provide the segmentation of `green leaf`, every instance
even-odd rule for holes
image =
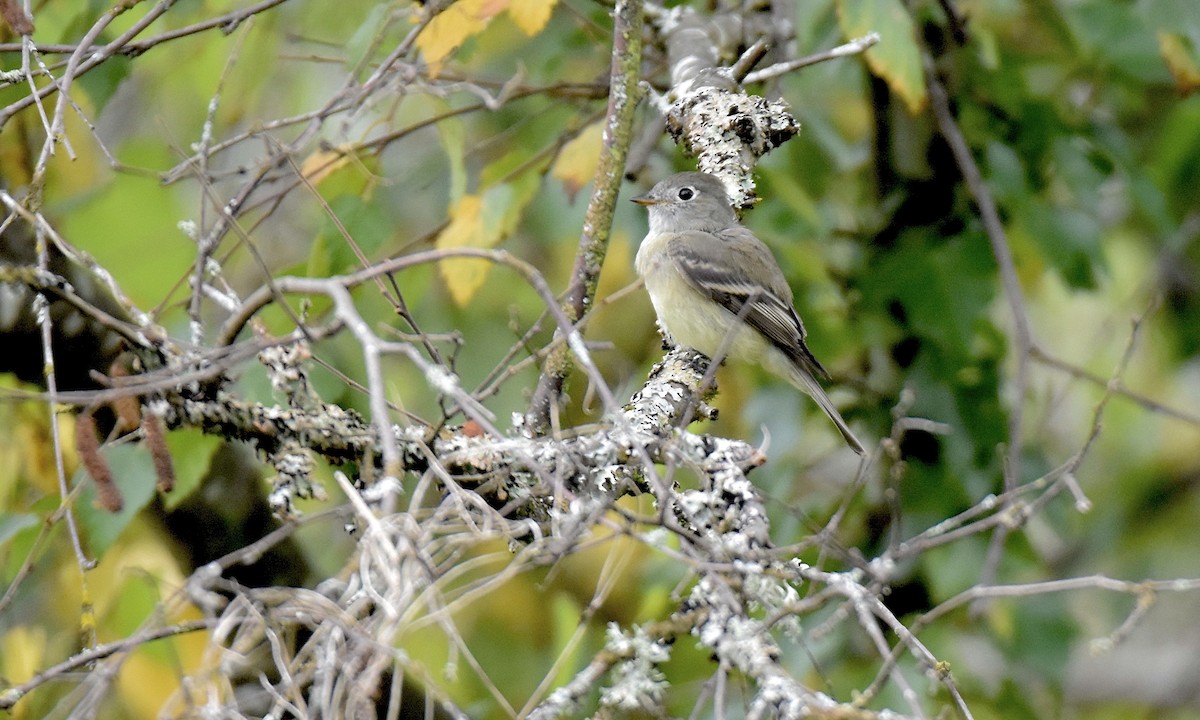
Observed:
[[[1012,147],[998,141],[992,141],[987,144],[984,155],[987,183],[999,203],[1011,202],[1024,198],[1029,192],[1026,169],[1023,160]]]
[[[1112,158],[1099,148],[1088,138],[1076,135],[1057,137],[1052,144],[1050,160],[1053,164],[1052,168],[1056,197],[1076,207],[1086,208],[1092,213],[1104,204],[1103,188],[1106,183],[1111,182],[1115,168]]]
[[[493,233],[489,246],[494,246],[509,236],[516,230],[525,210],[537,194],[540,187],[540,178],[534,173],[526,173],[510,182],[494,185],[483,192],[482,218],[486,232]]]
[[[553,593],[547,615],[552,627],[552,646],[556,655],[571,650],[571,642],[580,624],[582,613],[578,604],[569,593]],[[570,681],[578,669],[578,663],[563,663],[555,683],[560,686]]]
[[[764,183],[760,189],[765,197],[769,196],[773,202],[769,204],[763,203],[760,212],[771,217],[771,224],[776,227],[785,227],[797,236],[823,234],[828,231],[817,200],[791,168],[778,169],[765,164],[760,167]]]
[[[911,241],[879,260],[873,273],[876,282],[864,289],[884,310],[894,302],[900,302],[908,326],[921,337],[934,341],[947,356],[967,358],[976,328],[993,296],[994,262],[982,234],[949,239],[939,246],[929,247],[923,243]]]
[[[1156,37],[1141,10],[1131,3],[1092,0],[1066,9],[1064,15],[1085,52],[1117,72],[1143,82],[1170,82],[1170,76],[1160,55]]]
[[[1033,598],[1028,598],[1014,606],[1014,634],[1008,651],[1027,670],[1056,684],[1062,680],[1068,666],[1069,655],[1078,634],[1076,626],[1066,605],[1066,596],[1062,594],[1051,594]]]
[[[392,224],[384,209],[379,203],[369,201],[357,195],[345,195],[333,199],[328,204],[341,225],[357,247],[370,259],[392,234]],[[362,264],[350,244],[332,218],[327,217],[321,232],[314,241],[308,260],[308,274],[313,277],[323,277],[345,273],[359,269]]]
[[[505,153],[497,159],[489,163],[480,170],[478,180],[480,186],[487,187],[502,182],[511,175],[515,175],[519,169],[530,160],[530,152],[526,149],[520,148]],[[543,161],[526,170],[534,172],[545,167],[548,161]],[[524,143],[518,143],[519,147]]]
[[[350,38],[346,45],[346,65],[351,68],[357,68],[363,61],[368,53],[375,45],[376,39],[384,26],[387,17],[392,11],[392,7],[386,3],[376,3],[371,8],[364,20],[358,27]]]
[[[919,48],[913,19],[900,0],[839,0],[837,4],[839,22],[847,40],[860,37],[872,32],[880,33],[880,42],[866,51],[865,58],[872,72],[886,81],[892,91],[901,97],[911,112],[916,114],[924,107],[926,91]]]
[[[176,480],[174,490],[163,495],[165,507],[169,510],[174,508],[189,497],[200,485],[201,481],[209,471],[213,455],[223,442],[221,438],[203,434],[200,430],[189,429],[173,431],[167,434],[166,439],[173,463]]]
[[[78,42],[79,38],[87,33],[105,11],[109,4],[106,0],[83,0],[83,2],[75,4],[78,10],[63,26],[58,38],[59,42],[68,43]],[[43,20],[40,13],[33,18],[39,30],[43,30]]]
[[[348,194],[357,195],[370,195],[378,178],[379,168],[378,156],[359,153],[351,145],[321,147],[306,157],[300,165],[301,174],[328,199]]]
[[[1083,289],[1093,289],[1096,285],[1095,269],[1103,260],[1099,242],[1101,227],[1094,214],[1084,209],[1050,204],[1040,200],[1031,200],[1018,212],[1019,221],[1047,260],[1057,269],[1060,275],[1070,286]]]
[[[979,571],[986,561],[987,551],[987,543],[981,536],[967,538],[950,546],[936,547],[921,555],[918,564],[934,598],[945,599],[952,597],[979,582]],[[902,487],[913,483],[903,483]]]
[[[1146,163],[1147,174],[1174,203],[1172,210],[1181,216],[1194,211],[1196,204],[1196,194],[1188,190],[1200,187],[1200,142],[1200,96],[1193,96],[1185,101],[1174,104],[1166,113],[1153,137],[1148,139],[1152,142],[1152,148]]]
[[[172,196],[161,194],[157,180],[149,177],[130,177],[124,182],[98,186],[95,192],[72,200],[71,205],[55,207],[61,223],[59,229],[66,237],[79,240],[81,248],[93,255],[101,267],[120,268],[122,289],[138,306],[150,307],[170,297],[173,290],[179,290],[179,278],[189,272],[195,260],[195,244],[178,230],[179,220],[188,216]],[[124,159],[132,164],[149,166],[163,162],[164,155],[147,156],[139,152],[146,147],[132,141],[124,145]],[[137,224],[129,224],[131,208],[137,209]]]
[[[21,531],[27,528],[37,525],[40,521],[37,515],[25,513],[0,512],[0,545],[4,544]]]
[[[466,131],[462,121],[457,117],[452,117],[439,121],[436,126],[450,170],[450,197],[452,204],[462,198],[466,192],[467,180],[465,161]],[[434,100],[433,104],[435,111],[443,113],[451,109],[449,104],[439,100]]]
[[[326,233],[322,232],[315,238],[309,252],[305,273],[309,277],[327,277],[335,273],[331,272],[335,250],[331,243],[331,240]]]
[[[1163,192],[1146,176],[1139,173],[1132,177],[1130,183],[1130,190],[1131,196],[1142,216],[1149,222],[1158,236],[1166,236],[1173,232],[1174,227],[1167,204],[1167,199]]]
[[[1006,437],[1006,414],[998,396],[1006,339],[987,317],[996,293],[996,265],[982,231],[972,231],[946,239],[935,238],[933,230],[912,229],[902,236],[896,248],[871,263],[871,282],[862,286],[864,302],[882,317],[890,317],[905,333],[903,345],[893,344],[893,350],[907,353],[904,385],[915,393],[914,415],[945,422],[953,428],[953,435],[928,447],[928,463],[909,462],[907,488],[914,492],[905,503],[919,503],[930,513],[923,519],[929,522],[961,510],[968,498],[995,491],[995,446]]]

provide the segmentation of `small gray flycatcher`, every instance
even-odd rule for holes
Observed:
[[[648,192],[631,200],[649,208],[649,230],[636,255],[635,268],[644,281],[660,323],[676,342],[714,359],[720,354],[740,360],[756,362],[812,397],[830,418],[851,448],[863,455],[864,449],[818,382],[829,375],[805,345],[806,329],[792,306],[793,293],[769,248],[751,232],[740,224],[719,178],[703,172],[684,172],[663,179]]]

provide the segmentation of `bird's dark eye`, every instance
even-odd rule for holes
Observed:
[[[682,187],[678,192],[678,197],[684,201],[688,201],[692,199],[696,194],[693,188],[689,187]]]

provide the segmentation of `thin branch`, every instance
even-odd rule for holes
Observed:
[[[87,580],[86,573],[95,566],[96,561],[87,557],[81,542],[79,532],[70,503],[72,496],[66,474],[62,439],[58,419],[59,412],[54,402],[46,402],[55,460],[55,473],[69,535],[76,558],[81,580],[86,594]],[[40,293],[33,297],[34,314],[38,319],[41,338],[44,377],[48,391],[52,395],[57,392],[56,370],[53,347],[54,332],[52,315],[48,299]],[[34,229],[37,258],[38,273],[49,274],[49,250],[45,228],[39,226]],[[88,635],[95,633],[92,627]]]
[[[56,92],[67,93],[72,81],[109,59],[175,4],[175,0],[160,0],[156,4],[113,41],[96,50],[89,52],[93,42],[115,17],[124,13],[136,4],[119,3],[106,13],[91,27],[70,57],[61,83],[50,83],[30,94],[0,110],[0,129],[16,113]],[[61,127],[60,121],[56,120],[56,126]]]
[[[639,86],[642,50],[643,3],[638,0],[618,0],[614,13],[613,44],[611,64],[611,82],[606,123],[599,160],[596,169],[593,193],[586,212],[572,275],[562,305],[562,311],[570,326],[590,312],[610,236],[613,215],[631,139],[633,118],[641,95]],[[527,427],[536,434],[543,434],[550,428],[552,409],[558,405],[570,366],[566,347],[551,353],[545,364],[526,417]]]
[[[1147,592],[1200,592],[1200,578],[1182,578],[1166,580],[1125,581],[1098,574],[1089,576],[1039,582],[1005,585],[982,585],[971,587],[937,606],[914,621],[914,631],[925,627],[956,609],[980,599],[1024,597],[1089,589],[1096,589],[1139,596]]]
[[[224,14],[183,27],[164,32],[140,41],[131,41],[117,48],[112,54],[135,57],[160,44],[209,30],[218,29],[224,34],[230,34],[240,25],[250,18],[289,0],[262,0],[256,4],[242,8],[236,8]],[[44,54],[73,54],[81,49],[82,43],[54,44],[37,45],[37,52]],[[0,54],[18,52],[22,49],[20,43],[0,43]],[[87,55],[105,51],[105,45],[93,44],[84,48]]]
[[[873,32],[832,49],[797,59],[776,64],[747,74],[744,81],[747,85],[775,78],[795,71],[799,69],[830,60],[860,54],[879,42],[880,38],[878,33]]]
[[[741,84],[752,69],[765,55],[771,48],[771,43],[767,38],[761,37],[747,49],[729,69],[730,75],[734,82]]]
[[[127,638],[117,641],[96,646],[80,653],[39,673],[30,680],[0,692],[0,710],[11,710],[20,699],[31,691],[48,682],[59,680],[64,676],[113,655],[135,649],[151,641],[213,628],[216,621],[209,619],[200,619],[187,621],[161,628],[139,632]]]
[[[1119,378],[1105,378],[1084,368],[1054,356],[1036,344],[1032,350],[1033,359],[1045,365],[1060,370],[1076,378],[1106,389],[1116,395],[1125,398],[1151,412],[1175,419],[1193,425],[1200,426],[1200,415],[1192,412],[1165,404],[1129,389]]]

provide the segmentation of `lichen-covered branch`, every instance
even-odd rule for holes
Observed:
[[[660,103],[668,131],[685,152],[697,158],[699,169],[725,178],[734,206],[745,209],[754,206],[754,186],[750,173],[758,159],[799,132],[799,125],[783,100],[769,101],[765,98],[747,93],[742,89],[730,68],[718,65],[722,56],[728,55],[741,34],[732,31],[736,14],[719,14],[711,18],[703,18],[690,6],[678,6],[657,18],[656,28],[666,49],[671,70],[672,87]]]

